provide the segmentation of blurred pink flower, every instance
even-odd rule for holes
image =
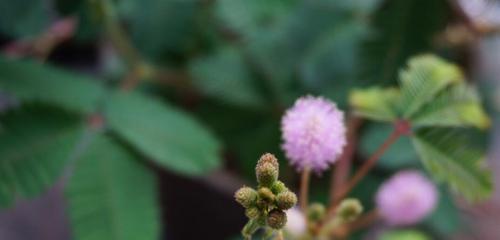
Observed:
[[[297,238],[306,233],[307,228],[305,218],[301,211],[296,208],[292,208],[286,211],[287,217],[287,222],[284,228],[287,233],[295,238]]]
[[[434,184],[420,173],[418,171],[408,170],[399,172],[383,184],[379,190],[376,197],[376,204],[380,214],[388,224],[400,226],[403,225],[411,225],[419,222],[433,211],[438,199],[438,193]]]
[[[292,108],[287,111],[282,119],[282,137],[284,141],[282,147],[291,164],[299,170],[309,167],[318,173],[326,169],[331,164],[335,162],[346,144],[346,131],[344,121],[344,113],[337,108],[336,104],[322,97],[305,96],[297,100]]]

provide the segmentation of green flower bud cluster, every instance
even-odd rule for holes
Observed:
[[[341,202],[336,211],[336,217],[343,222],[348,223],[346,222],[351,222],[358,218],[361,214],[363,211],[363,207],[358,199],[354,199],[350,198],[351,199],[346,199]]]
[[[313,203],[308,206],[307,211],[307,215],[306,215],[308,220],[307,223],[307,227],[309,231],[309,232],[313,232],[317,230],[320,226],[326,214],[326,208],[323,204],[319,203]]]
[[[243,229],[242,234],[246,239],[250,239],[252,234],[260,227],[267,227],[278,230],[284,227],[287,221],[287,217],[284,211],[289,209],[296,205],[297,201],[297,196],[286,187],[284,183],[278,180],[279,172],[279,166],[278,161],[274,155],[266,153],[258,160],[256,167],[256,177],[259,184],[257,190],[246,186],[239,189],[235,194],[235,200],[245,208],[245,214],[250,220]]]
[[[325,215],[326,211],[326,209],[324,205],[320,203],[311,203],[313,204],[309,205],[307,212],[307,216],[310,221],[317,222],[321,220],[322,220]]]

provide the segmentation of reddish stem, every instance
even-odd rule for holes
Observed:
[[[409,122],[405,120],[398,120],[394,125],[394,130],[391,134],[386,140],[370,158],[361,166],[356,173],[346,185],[346,186],[342,188],[337,196],[332,203],[329,209],[327,217],[331,217],[335,212],[335,208],[339,203],[366,175],[375,165],[376,163],[389,147],[399,139],[403,135],[411,134],[411,127]]]
[[[349,233],[357,230],[365,228],[371,225],[379,219],[379,215],[376,209],[371,211],[363,215],[352,223],[348,224],[347,228],[347,232]]]
[[[301,177],[300,190],[300,206],[302,211],[305,217],[307,215],[308,199],[308,193],[310,178],[311,171],[309,167],[303,169]]]
[[[351,168],[352,159],[356,148],[358,131],[362,123],[362,119],[352,115],[348,118],[347,127],[347,145],[336,166],[332,175],[331,180],[330,198],[331,204],[338,197],[341,188],[345,183],[348,178]]]

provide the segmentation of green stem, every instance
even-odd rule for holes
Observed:
[[[245,240],[250,240],[252,239],[252,235],[258,230],[259,226],[258,222],[256,220],[252,219],[251,218],[243,228],[242,230],[242,234]]]
[[[104,25],[109,38],[114,48],[115,48],[125,61],[129,68],[133,69],[138,66],[142,61],[139,53],[133,46],[119,22],[113,3],[109,0],[101,0],[99,2]]]
[[[276,236],[276,240],[284,240],[283,233],[283,231],[282,230],[278,230]]]

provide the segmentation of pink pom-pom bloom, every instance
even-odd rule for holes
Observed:
[[[438,193],[434,184],[420,173],[418,171],[409,170],[398,173],[383,184],[379,190],[376,197],[376,204],[380,214],[388,224],[395,226],[411,225],[419,222],[433,211],[438,199]]]
[[[336,104],[322,97],[305,96],[297,100],[292,108],[287,111],[282,119],[282,137],[284,142],[282,147],[287,157],[294,166],[299,170],[310,168],[318,173],[326,169],[331,164],[335,162],[346,144],[346,131],[344,121],[344,113],[337,108]]]
[[[302,235],[306,233],[307,227],[307,226],[304,215],[302,213],[298,208],[292,208],[286,211],[287,217],[287,222],[284,228],[285,229],[287,233],[296,238],[298,238]]]

